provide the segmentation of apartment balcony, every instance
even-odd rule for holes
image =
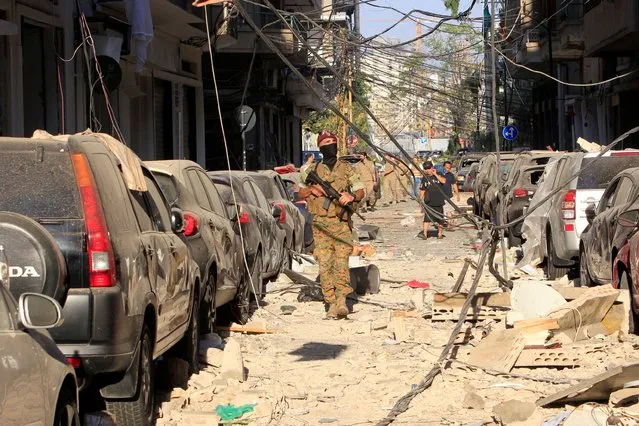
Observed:
[[[203,12],[197,8],[191,6],[192,1],[184,0],[150,0],[150,6],[154,28],[162,32],[183,40],[195,37],[205,37],[207,34],[195,25],[204,25]],[[123,0],[95,0],[96,10],[111,16],[117,16],[126,20],[126,12]]]
[[[557,16],[558,26],[557,32],[559,37],[560,45],[560,49],[569,51],[572,50],[583,51],[585,43],[584,36],[584,27],[583,4],[579,3],[570,3],[565,6],[565,0],[561,5],[563,9],[561,13]]]
[[[609,55],[626,56],[634,56],[639,39],[639,2],[635,0],[617,0],[613,1],[591,0],[584,7],[584,20],[585,54],[591,57],[596,57]]]
[[[521,40],[520,40],[512,47],[515,54],[515,61],[516,63],[528,66],[535,64],[543,63],[543,55],[540,46],[540,42],[541,38],[539,30],[527,30],[524,34]]]

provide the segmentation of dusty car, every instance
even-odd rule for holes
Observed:
[[[500,154],[500,170],[497,170],[497,159],[496,154],[492,153],[483,158],[480,163],[479,170],[474,182],[473,188],[474,198],[474,213],[487,219],[490,218],[496,221],[498,218],[491,214],[497,205],[499,188],[503,185],[515,160],[516,154],[510,153],[506,153]]]
[[[530,205],[531,200],[535,193],[538,184],[545,170],[545,166],[535,166],[518,169],[513,177],[513,188],[508,191],[504,196],[504,200],[506,223],[510,223],[521,217]],[[520,221],[508,229],[508,242],[511,247],[521,245],[522,239],[522,228],[523,222]]]
[[[79,404],[77,383],[74,370],[57,347],[47,330],[58,326],[62,321],[62,309],[55,299],[36,293],[23,293],[17,302],[9,290],[8,273],[3,277],[0,272],[0,360],[0,377],[2,378],[3,390],[0,394],[0,424],[6,425],[31,424],[79,426]]]
[[[619,225],[632,230],[629,238],[625,245],[620,248],[619,251],[613,259],[612,270],[612,285],[616,288],[629,290],[630,296],[630,332],[635,334],[639,331],[638,327],[639,315],[639,233],[636,232],[639,227],[639,205],[635,204],[628,210],[618,216]]]
[[[23,256],[24,249],[14,250],[15,244],[5,244],[7,258],[17,258],[19,268],[47,266],[47,272],[39,279],[32,273],[11,282],[13,296],[26,292],[36,292],[58,298],[57,287],[46,278],[64,275],[63,284],[67,291],[61,295],[64,322],[50,332],[61,351],[75,368],[80,386],[98,389],[119,425],[152,424],[154,411],[154,361],[170,350],[186,358],[192,371],[198,370],[199,270],[178,234],[183,231],[183,213],[178,209],[171,209],[151,173],[129,148],[107,135],[90,133],[65,137],[0,138],[0,163],[6,184],[0,202],[0,210],[13,212],[35,219],[52,237],[34,238],[34,226],[0,227],[0,239],[12,239],[43,248],[42,260]],[[5,218],[1,223],[22,223],[18,218]]]
[[[217,313],[216,309],[224,306],[220,314],[230,316],[233,321],[243,324],[248,321],[249,311],[249,284],[243,257],[244,251],[237,226],[229,219],[227,209],[216,188],[202,167],[195,162],[184,160],[145,161],[153,173],[172,207],[178,207],[183,211],[185,220],[183,237],[204,278],[200,300],[200,326],[203,332],[211,331]]]
[[[305,240],[304,232],[305,218],[295,204],[288,199],[284,184],[279,174],[269,170],[251,174],[253,179],[260,189],[268,201],[271,207],[279,205],[281,213],[278,219],[278,223],[282,229],[286,231],[286,240],[285,245],[288,249],[284,255],[282,260],[283,264],[286,268],[290,268],[292,259],[290,251],[301,253],[305,250],[304,240]]]
[[[457,183],[460,189],[463,190],[463,188],[466,183],[467,177],[470,171],[473,164],[478,164],[485,155],[486,154],[471,153],[473,154],[465,154],[459,158],[456,165],[457,169],[456,173],[457,177]]]
[[[300,182],[300,172],[281,174],[282,181],[285,186],[286,193],[289,200],[293,202],[304,218],[304,253],[312,253],[314,246],[314,240],[312,224],[313,218],[307,208],[307,202],[299,196]]]
[[[479,170],[479,163],[473,163],[470,167],[464,178],[464,182],[460,189],[463,192],[473,192],[473,187],[475,179]]]
[[[556,192],[550,201],[551,205],[546,222],[539,230],[541,234],[540,239],[541,256],[546,259],[547,274],[550,279],[557,279],[568,273],[570,269],[578,264],[579,258],[580,237],[588,225],[586,209],[590,204],[597,204],[609,183],[620,170],[639,166],[639,151],[608,151],[600,158],[596,158],[600,153],[587,153],[567,154],[559,159],[557,171],[552,189],[563,188]],[[577,171],[581,171],[580,175],[576,178],[569,180]]]
[[[580,281],[582,286],[589,286],[593,284],[604,284],[612,282],[612,261],[621,247],[626,244],[629,234],[633,231],[632,227],[622,226],[619,220],[620,215],[631,208],[639,197],[639,168],[632,168],[623,171],[613,178],[609,184],[596,207],[594,203],[587,207],[585,211],[588,225],[580,237],[579,257],[580,267]]]
[[[207,173],[215,184],[233,219],[239,223],[242,228],[242,235],[245,240],[245,247],[255,250],[248,253],[249,265],[251,272],[251,293],[259,299],[263,294],[266,282],[277,277],[281,269],[284,250],[285,231],[280,228],[277,222],[282,210],[277,206],[271,208],[268,202],[250,175],[243,172],[214,171]]]

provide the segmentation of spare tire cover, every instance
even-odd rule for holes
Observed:
[[[66,264],[62,253],[55,239],[42,225],[30,218],[19,214],[7,212],[0,212],[0,243],[4,248],[9,271],[9,289],[17,300],[22,293],[29,292],[40,293],[54,298],[62,304],[66,295],[66,279],[67,275]]]

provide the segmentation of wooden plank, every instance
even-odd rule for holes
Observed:
[[[244,333],[251,334],[273,334],[278,332],[278,330],[271,329],[267,328],[266,322],[256,322],[254,323],[249,323],[245,325],[241,325],[233,323],[229,326],[217,327],[218,330],[222,330],[227,331]]]
[[[505,372],[509,372],[514,366],[524,347],[525,343],[522,333],[519,330],[509,329],[495,331],[491,333],[479,343],[477,347],[472,350],[469,357],[469,363],[483,368]]]
[[[552,319],[543,318],[539,319],[535,319],[523,320],[514,322],[513,326],[515,329],[519,329],[527,333],[534,333],[540,331],[550,330],[554,330],[559,329],[559,325],[556,319]]]
[[[415,311],[393,311],[391,317],[414,318],[418,318],[422,316],[420,314],[418,311],[414,310]]]
[[[615,367],[601,374],[548,396],[540,399],[536,402],[537,406],[542,407],[552,404],[570,402],[593,401],[603,401],[607,400],[612,392],[623,387],[623,383],[617,389],[611,389],[613,385],[626,369],[621,367]],[[634,377],[628,377],[626,381],[634,380],[639,372],[639,365],[634,365],[632,369],[635,373]]]
[[[409,340],[409,334],[406,328],[403,317],[393,317],[391,320],[391,324],[394,335],[395,341],[400,342],[405,342]]]

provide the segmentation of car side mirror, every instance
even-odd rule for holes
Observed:
[[[639,210],[631,210],[623,213],[618,216],[618,224],[625,227],[635,228],[635,227],[639,226]]]
[[[275,218],[279,218],[282,212],[282,210],[280,206],[276,204],[272,206],[272,216]]]
[[[56,327],[62,323],[62,309],[59,303],[53,298],[37,293],[23,293],[20,297],[18,303],[18,311],[20,322],[25,328],[32,329],[46,329]]]
[[[172,231],[177,234],[180,234],[184,232],[185,221],[183,211],[177,208],[171,208],[171,223]]]
[[[590,203],[587,207],[585,211],[586,217],[589,224],[593,224],[592,223],[596,215],[596,209],[595,204]]]

